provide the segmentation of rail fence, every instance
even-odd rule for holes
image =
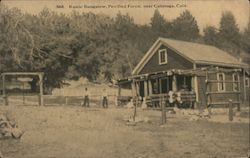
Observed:
[[[45,95],[43,96],[44,104],[45,106],[56,105],[79,105],[79,106],[83,103],[84,99],[82,96],[59,96],[49,95]],[[34,95],[26,95],[22,96],[18,95],[19,96],[14,95],[10,95],[7,100],[8,102],[8,104],[15,105],[38,105],[39,97],[40,96]],[[92,95],[89,97],[90,101],[90,106],[93,106],[97,107],[102,105],[102,96],[100,95]],[[109,105],[117,105],[117,96],[115,95],[109,95],[108,97],[108,101]],[[4,99],[1,95],[0,100],[0,105],[4,105]]]

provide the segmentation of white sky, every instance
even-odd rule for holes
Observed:
[[[189,10],[196,19],[198,23],[200,29],[202,34],[202,30],[205,26],[210,25],[218,27],[222,12],[225,11],[231,11],[236,18],[237,23],[242,31],[247,25],[249,20],[249,10],[250,6],[248,0],[132,0],[121,0],[123,1],[114,0],[67,0],[69,1],[61,0],[2,0],[2,3],[10,7],[15,7],[19,8],[25,12],[35,14],[39,13],[45,6],[53,10],[58,12],[62,12],[67,14],[74,10],[81,12],[86,12],[103,13],[111,16],[115,16],[119,10],[122,13],[127,13],[134,18],[135,22],[139,24],[147,24],[149,23],[155,9],[156,8],[143,8],[143,4],[144,5],[155,5],[153,4],[162,5],[171,5],[176,6],[173,8],[167,8],[169,7],[162,8],[158,8],[161,13],[166,19],[170,20],[176,18],[182,12],[187,9]],[[72,5],[76,5],[80,6],[87,5],[118,5],[121,4],[127,5],[130,4],[136,5],[140,5],[142,8],[118,8],[88,9],[84,8],[76,9],[71,9],[67,6]],[[64,9],[59,9],[55,6],[61,4],[64,4]],[[187,6],[180,8],[176,7],[177,3],[178,4],[184,4]]]

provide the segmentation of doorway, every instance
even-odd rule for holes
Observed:
[[[160,79],[161,83],[161,88],[160,86],[161,93],[168,93],[171,89],[172,91],[172,76],[167,76],[169,77],[165,77]]]

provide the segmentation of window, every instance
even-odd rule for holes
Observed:
[[[233,91],[239,91],[239,77],[238,73],[233,73],[232,78],[233,76]]]
[[[249,87],[249,78],[245,78],[245,86],[248,87]]]
[[[218,91],[225,91],[225,74],[223,73],[219,73],[217,74],[218,86]]]
[[[166,49],[162,49],[158,51],[159,53],[159,64],[166,64],[167,62],[167,50]]]

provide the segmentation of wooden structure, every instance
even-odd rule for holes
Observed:
[[[236,58],[221,50],[215,47],[202,44],[187,42],[163,38],[159,38],[144,56],[134,69],[131,76],[127,78],[118,80],[118,85],[128,82],[131,82],[132,95],[145,101],[149,104],[159,101],[160,94],[166,94],[170,92],[174,94],[178,94],[177,98],[179,98],[180,103],[186,102],[197,105],[210,106],[227,105],[229,97],[236,105],[249,100],[249,82],[249,73],[247,73],[249,69],[249,65],[243,63]],[[194,105],[189,106],[193,107]]]
[[[40,89],[39,98],[39,105],[44,105],[43,94],[43,77],[44,73],[42,72],[3,72],[5,73],[1,73],[2,83],[2,94],[4,102],[4,105],[8,105],[8,94],[6,92],[5,82],[6,80],[6,76],[16,76],[27,77],[31,77],[38,76],[39,78],[39,91]]]

